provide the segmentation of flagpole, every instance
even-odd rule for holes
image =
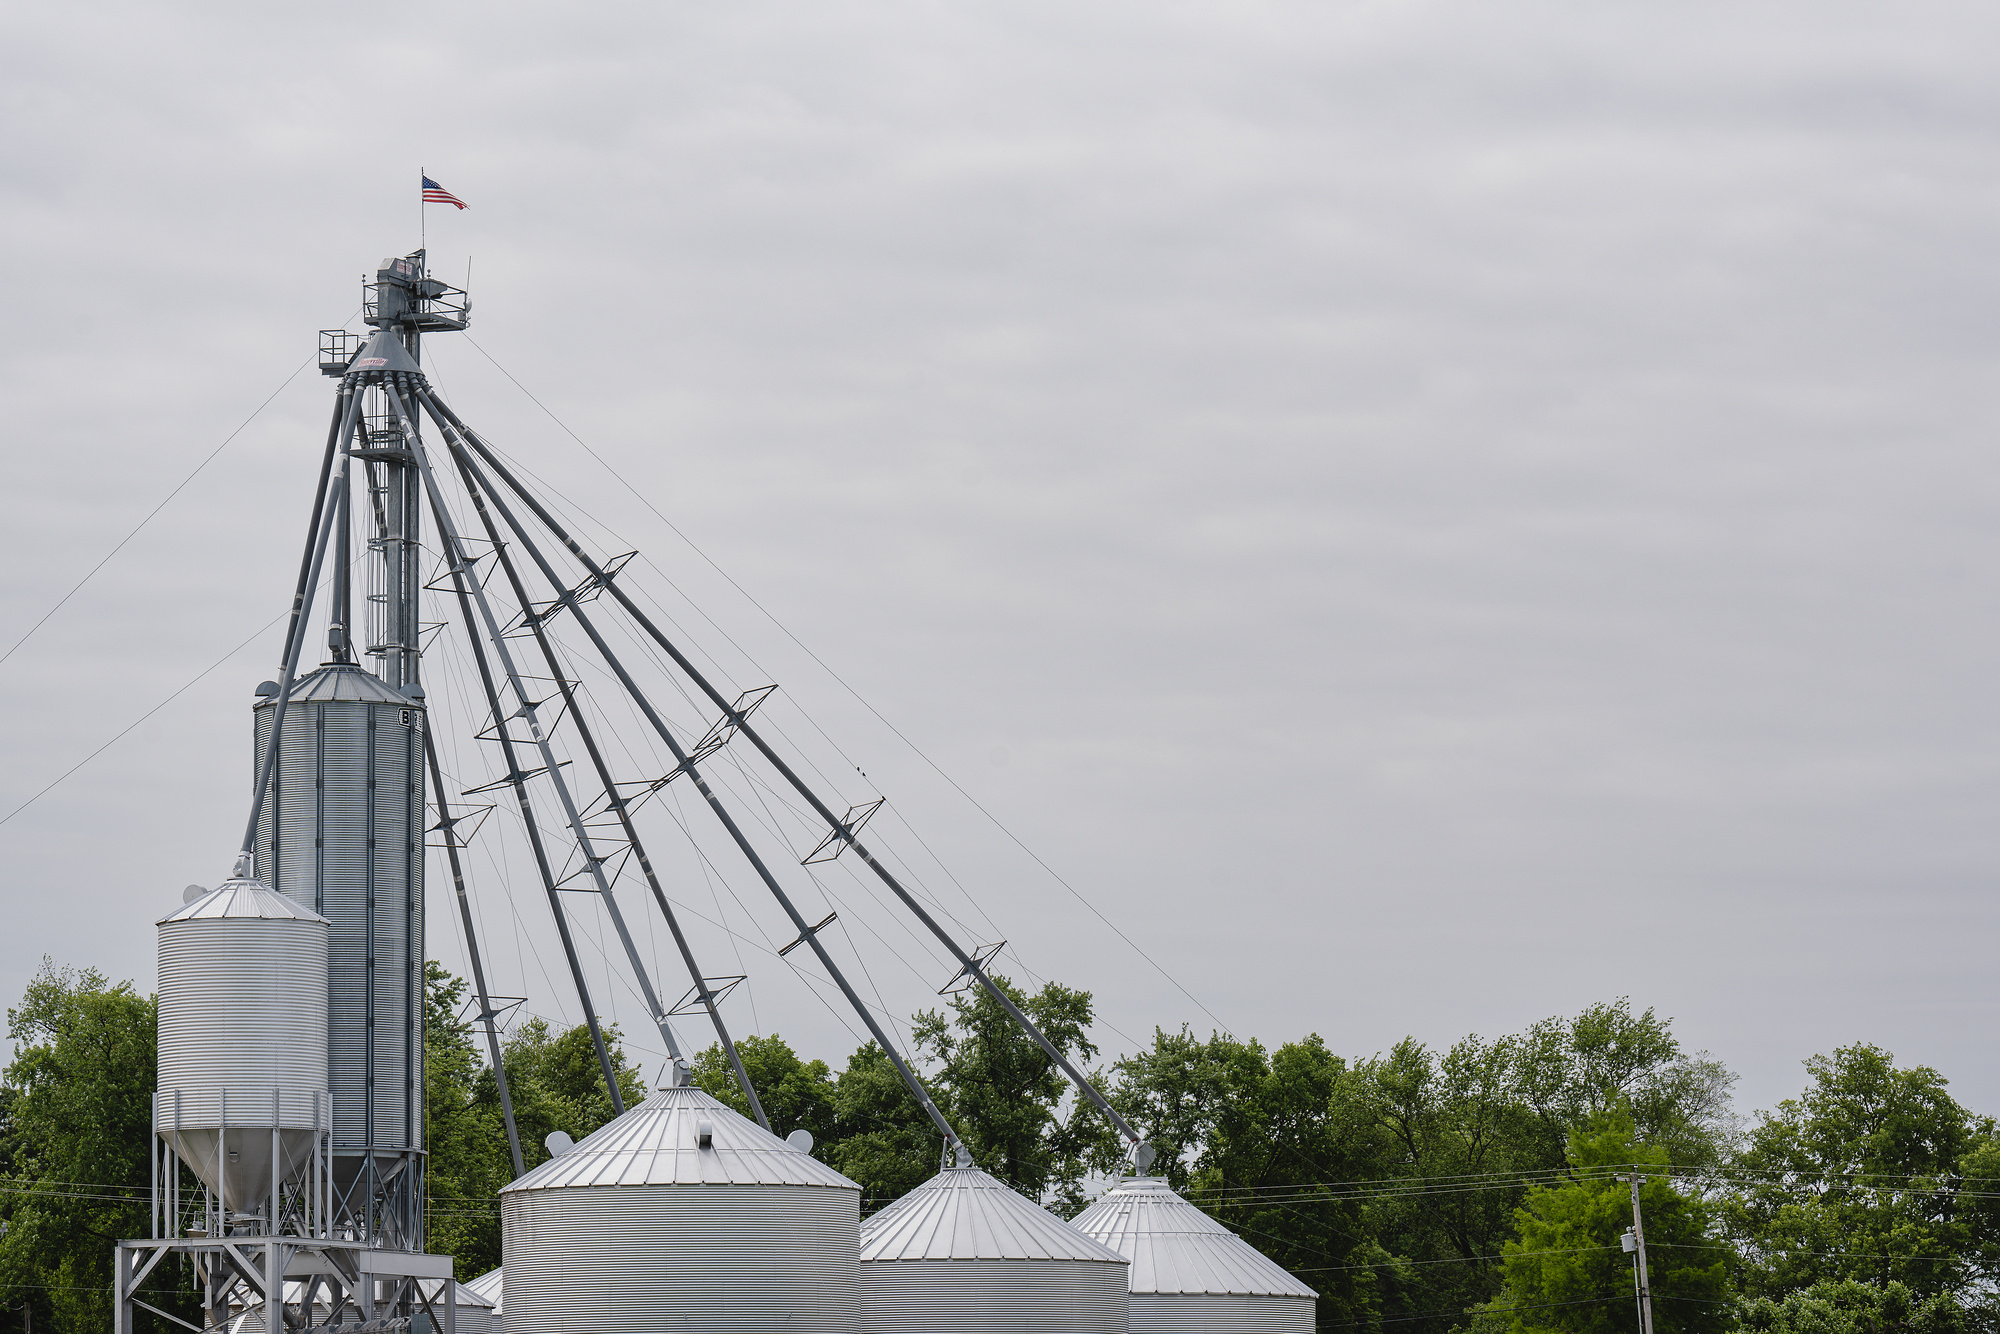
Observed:
[[[427,238],[425,228],[427,217],[425,209],[423,181],[428,179],[420,166],[420,250],[427,250]]]

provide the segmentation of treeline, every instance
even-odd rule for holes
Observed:
[[[1805,1091],[1744,1126],[1730,1110],[1731,1075],[1714,1059],[1684,1050],[1666,1021],[1619,1000],[1496,1039],[1469,1037],[1441,1050],[1408,1039],[1385,1054],[1349,1060],[1314,1035],[1273,1048],[1228,1036],[1158,1031],[1146,1050],[1102,1063],[1090,1042],[1091,996],[1055,983],[1013,996],[1154,1144],[1175,1187],[1320,1292],[1319,1328],[1387,1334],[1635,1334],[1633,1267],[1619,1236],[1632,1226],[1634,1180],[1644,1219],[1656,1334],[2000,1334],[2000,1142],[1992,1122],[1958,1105],[1935,1070],[1897,1067],[1887,1052],[1861,1044],[1808,1060]],[[109,1242],[145,1231],[147,1105],[155,1070],[152,1000],[94,973],[47,968],[8,1017],[16,1049],[0,1093],[0,1314],[64,1332],[109,1330]],[[981,1166],[1067,1215],[1120,1166],[1121,1146],[988,997],[967,994],[913,1020],[914,1057]],[[776,1131],[810,1130],[817,1155],[862,1185],[865,1211],[880,1207],[936,1172],[942,1145],[878,1048],[865,1044],[836,1070],[773,1035],[743,1038],[739,1049]],[[432,965],[428,991],[429,1242],[469,1277],[499,1263],[498,1191],[512,1176],[493,1073],[459,1015],[464,984]],[[612,1116],[588,1033],[529,1020],[516,1026],[502,1053],[528,1166],[543,1162],[550,1130],[581,1138]],[[694,1061],[697,1082],[747,1112],[718,1049]],[[192,1316],[173,1274],[161,1274],[154,1304]],[[621,1051],[616,1057],[628,1105],[647,1091]]]

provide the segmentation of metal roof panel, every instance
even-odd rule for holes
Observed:
[[[172,922],[229,918],[236,919],[286,919],[325,923],[326,919],[298,902],[278,893],[259,881],[231,879],[158,921],[160,925]]]
[[[1073,1227],[1131,1259],[1130,1290],[1134,1293],[1189,1293],[1316,1297],[1316,1292],[1170,1188],[1163,1178],[1123,1178],[1071,1222]]]
[[[663,1089],[577,1143],[569,1152],[543,1163],[503,1189],[502,1195],[523,1191],[580,1187],[714,1184],[812,1186],[860,1191],[856,1183],[768,1132],[697,1087]],[[711,1146],[702,1149],[695,1141],[702,1120],[711,1126]]]
[[[1122,1263],[1126,1257],[1093,1240],[977,1167],[947,1169],[863,1222],[860,1241],[862,1261],[985,1259],[1032,1260],[1080,1260]]]

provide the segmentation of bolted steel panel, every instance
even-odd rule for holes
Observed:
[[[1315,1329],[1315,1303],[1313,1298],[1238,1294],[1133,1294],[1130,1299],[1130,1334],[1312,1334]]]
[[[256,869],[274,888],[328,918],[327,1046],[336,1155],[372,1149],[383,1155],[422,1148],[423,777],[422,746],[423,708],[358,666],[332,663],[298,680],[291,694],[271,805],[275,818],[261,822]],[[273,700],[258,703],[255,727],[257,759],[268,742]]]
[[[546,1334],[550,1331],[706,1331],[710,1334],[774,1334],[781,1330],[856,1331],[855,1289],[859,1216],[859,1189],[792,1185],[659,1184],[635,1186],[576,1186],[502,1193],[504,1299],[500,1323],[509,1334]]]
[[[1096,1260],[954,1259],[864,1261],[859,1268],[857,1291],[862,1329],[873,1334],[1127,1334],[1129,1298],[1125,1264]]]

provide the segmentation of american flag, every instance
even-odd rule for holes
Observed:
[[[423,203],[441,203],[450,204],[461,210],[465,209],[467,205],[430,178],[422,177]]]

